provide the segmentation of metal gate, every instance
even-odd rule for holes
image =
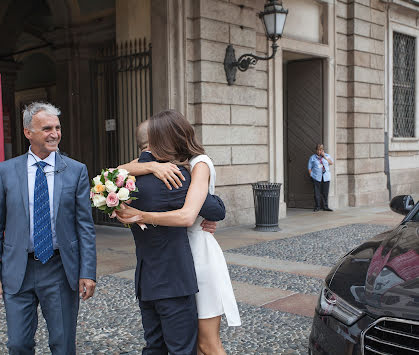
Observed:
[[[113,168],[137,158],[139,154],[135,136],[136,127],[152,115],[152,76],[151,43],[147,47],[145,39],[130,41],[100,51],[96,59],[92,63],[92,97],[94,133],[92,151],[95,158],[93,176],[97,175],[105,168]],[[102,224],[121,225],[118,221],[112,220],[94,208],[93,213],[95,223]]]

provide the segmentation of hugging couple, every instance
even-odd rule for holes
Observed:
[[[115,213],[122,223],[130,223],[136,246],[137,264],[135,278],[135,288],[141,310],[146,344],[142,354],[225,354],[219,335],[221,315],[225,314],[229,326],[239,326],[241,322],[226,263],[222,250],[211,232],[215,231],[215,222],[224,218],[226,209],[220,198],[214,195],[216,173],[212,162],[196,139],[194,130],[187,120],[179,112],[167,110],[153,116],[137,128],[137,142],[142,152],[139,159],[121,166],[137,177],[138,193],[132,195],[139,198]],[[148,224],[143,231],[138,224]]]

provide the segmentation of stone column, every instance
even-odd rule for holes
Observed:
[[[17,73],[19,66],[17,63],[11,62],[0,61],[1,84],[2,88],[2,95],[3,111],[6,115],[3,117],[5,152],[5,160],[23,153],[24,149],[24,142],[22,138],[22,133],[23,127],[20,113],[15,113],[15,84]]]
[[[60,149],[74,159],[78,159],[78,138],[76,133],[79,117],[77,116],[77,112],[74,112],[73,101],[79,95],[78,91],[74,89],[76,77],[78,76],[76,72],[75,74],[74,51],[72,47],[56,49],[54,53],[56,60],[56,102],[61,111],[60,121],[62,126],[62,140],[60,144]]]
[[[386,177],[384,173],[384,86],[385,52],[384,43],[385,5],[378,1],[373,1],[362,4],[357,2],[349,3],[339,0],[336,4],[336,12],[337,44],[337,109],[338,113],[337,126],[337,169],[339,194],[344,205],[354,206],[371,205],[388,201],[388,192],[386,188]]]
[[[186,113],[185,76],[186,57],[185,18],[185,6],[183,1],[179,0],[153,0],[151,4],[151,34],[153,49],[152,55],[153,75],[153,109],[155,113],[168,108],[174,109],[184,114]]]
[[[90,60],[93,56],[88,47],[83,46],[78,49],[78,61],[77,65],[78,69],[78,86],[77,95],[73,96],[77,105],[73,106],[75,110],[77,107],[78,127],[78,149],[80,153],[80,158],[82,162],[86,164],[91,175],[94,175],[94,164],[95,158],[93,153],[92,155],[93,133],[93,128],[92,105],[94,104],[92,98],[92,90]]]
[[[263,9],[264,0],[248,1],[185,0],[187,23],[187,54],[188,120],[195,125],[195,130],[207,153],[213,161],[217,172],[217,184],[216,193],[220,195],[229,207],[229,212],[222,225],[250,224],[255,217],[251,183],[269,180],[269,119],[275,119],[277,124],[281,124],[273,114],[268,119],[268,102],[273,102],[268,93],[270,82],[268,75],[268,61],[261,61],[254,67],[243,73],[238,70],[235,85],[228,86],[224,69],[224,59],[228,43],[235,47],[236,58],[245,53],[252,53],[265,57],[268,52],[268,45],[262,23],[256,15]],[[281,207],[281,213],[286,210]]]
[[[116,13],[116,40],[118,44],[125,41],[146,38],[148,43],[151,39],[151,0],[117,0],[115,5]]]
[[[284,105],[283,100],[283,63],[282,48],[280,47],[276,55],[274,60],[268,63],[269,73],[269,104],[268,108],[269,114],[269,174],[270,178],[269,181],[282,183],[280,199],[280,218],[286,217],[287,209],[287,205],[284,199],[284,165],[284,147],[283,143],[284,131],[284,118],[283,109]]]

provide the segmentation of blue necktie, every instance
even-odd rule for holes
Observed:
[[[53,247],[50,211],[48,187],[46,176],[43,170],[47,163],[41,161],[37,163],[38,167],[36,173],[34,192],[34,228],[33,232],[34,246],[34,252],[36,257],[44,264],[54,255]]]

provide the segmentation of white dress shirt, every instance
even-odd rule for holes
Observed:
[[[38,167],[36,163],[40,161],[43,161],[48,164],[45,166],[44,171],[46,175],[48,187],[49,199],[50,210],[51,226],[53,242],[53,248],[58,250],[58,245],[56,237],[54,219],[53,201],[54,191],[54,178],[55,162],[56,152],[51,152],[49,156],[42,160],[31,151],[31,147],[29,147],[27,166],[28,174],[28,186],[29,202],[30,224],[30,240],[28,252],[34,252],[34,244],[33,233],[34,225],[33,221],[34,215],[34,187],[35,183],[36,173]]]

